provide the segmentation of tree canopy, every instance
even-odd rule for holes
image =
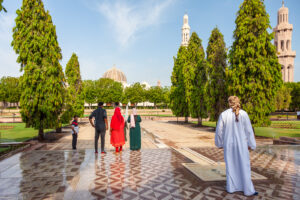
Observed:
[[[288,110],[291,102],[291,94],[292,88],[290,88],[285,84],[282,85],[282,86],[277,92],[275,99],[275,105],[276,111]]]
[[[202,126],[202,118],[207,118],[207,103],[208,105],[207,96],[207,80],[208,82],[207,73],[207,66],[205,58],[205,55],[201,40],[195,32],[193,32],[189,41],[187,49],[187,54],[186,61],[184,64],[183,71],[186,101],[188,102],[191,115],[194,118],[198,118],[198,124]]]
[[[66,66],[65,73],[67,85],[66,90],[65,104],[64,113],[62,118],[65,123],[69,122],[72,118],[74,116],[82,116],[84,112],[84,98],[83,89],[80,71],[80,67],[77,55],[74,52],[71,57]]]
[[[0,0],[0,13],[3,9],[4,12],[8,12],[7,11],[3,6],[3,0]]]
[[[83,94],[85,102],[89,104],[95,103],[97,102],[96,91],[95,81],[91,80],[84,80],[83,83]]]
[[[136,105],[137,103],[144,102],[146,100],[145,95],[145,85],[141,84],[138,81],[130,86],[125,88],[124,93],[124,98],[129,102]]]
[[[229,95],[237,95],[241,100],[242,108],[247,111],[252,122],[253,123],[259,126],[270,125],[269,114],[275,110],[274,101],[277,91],[282,86],[281,66],[279,65],[275,47],[272,43],[273,37],[273,33],[268,33],[268,29],[271,29],[269,18],[262,0],[244,0],[237,14],[236,22],[236,27],[234,33],[234,41],[231,49],[229,55],[230,68],[227,73],[228,73],[229,83],[228,82]]]
[[[107,103],[120,102],[122,98],[123,92],[123,88],[122,84],[111,79],[105,78],[101,78],[95,82],[95,91],[97,99],[97,102],[103,102]]]
[[[163,89],[161,87],[157,86],[154,86],[152,87],[146,91],[147,100],[150,102],[154,103],[155,108],[158,103],[162,103],[164,100],[164,96]]]
[[[2,77],[0,81],[0,101],[6,102],[17,103],[20,101],[21,91],[19,84],[19,78],[15,77]]]
[[[227,67],[227,52],[226,45],[224,41],[224,37],[218,28],[214,28],[210,36],[206,52],[207,56],[208,68],[208,75],[209,79],[208,90],[207,92],[209,97],[209,105],[210,121],[218,121],[218,118],[221,113],[226,108],[228,95],[227,92],[227,83],[226,76],[225,72]]]
[[[185,83],[184,81],[183,68],[187,58],[187,51],[186,47],[182,46],[179,47],[176,59],[174,56],[174,63],[173,70],[171,78],[171,82],[172,84],[170,92],[170,107],[174,115],[178,117],[185,117],[185,122],[189,121],[188,120],[189,115],[190,115],[188,102],[186,98]]]
[[[22,92],[20,102],[22,119],[26,123],[27,127],[33,127],[39,130],[39,139],[43,139],[43,130],[47,128],[56,128],[59,122],[58,119],[62,111],[64,99],[64,85],[64,75],[59,61],[62,57],[60,48],[57,40],[56,29],[52,21],[49,11],[45,11],[43,3],[41,0],[23,0],[21,8],[16,11],[17,15],[15,21],[16,25],[13,29],[13,39],[12,44],[13,48],[18,55],[17,62],[21,64],[21,69],[24,73],[21,78],[20,84]]]
[[[290,110],[296,111],[300,111],[300,82],[296,82],[298,83],[286,83],[286,86],[291,89],[291,94],[290,92],[291,97],[291,101],[290,106],[289,105]]]

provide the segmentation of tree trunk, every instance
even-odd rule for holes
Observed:
[[[43,128],[41,128],[39,129],[38,140],[40,141],[44,140],[44,132]]]
[[[200,117],[198,117],[198,126],[202,126],[202,118]]]
[[[62,133],[62,127],[57,127],[56,129],[56,133]]]
[[[183,122],[188,123],[188,117],[186,115],[185,120],[185,121]]]

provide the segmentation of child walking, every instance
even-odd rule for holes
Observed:
[[[77,140],[78,135],[79,131],[78,121],[78,117],[76,116],[74,116],[74,120],[73,120],[71,125],[72,131],[72,146],[73,150],[76,150]]]

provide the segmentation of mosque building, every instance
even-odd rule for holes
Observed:
[[[108,78],[114,80],[114,81],[122,83],[122,85],[126,87],[127,85],[128,87],[127,80],[127,79],[125,75],[120,69],[116,68],[116,65],[114,65],[114,66],[103,74],[102,78]]]
[[[278,60],[281,65],[281,69],[282,77],[284,82],[294,82],[294,61],[296,56],[296,52],[292,50],[292,37],[293,25],[289,23],[289,10],[284,4],[284,0],[282,3],[282,7],[279,9],[277,17],[277,25],[273,30],[275,34],[274,43],[276,47],[277,51]]]
[[[123,87],[125,88],[130,86],[131,85],[127,83],[127,79],[124,73],[114,65],[114,66],[103,74],[102,78],[108,78],[114,80],[114,81],[122,83]],[[136,105],[138,106],[154,106],[154,103],[146,102],[141,102]],[[140,84],[145,85],[145,89],[147,90],[151,88],[150,84],[149,84],[145,81]]]
[[[284,82],[294,82],[294,61],[296,56],[296,52],[292,50],[292,39],[293,25],[289,23],[289,9],[284,5],[284,1],[282,1],[282,7],[278,10],[277,21],[277,26],[273,30],[275,34],[274,43],[276,47],[278,60],[281,65],[281,69],[282,77]],[[190,27],[188,23],[188,16],[186,13],[183,17],[183,25],[181,29],[181,46],[187,46],[190,38]]]

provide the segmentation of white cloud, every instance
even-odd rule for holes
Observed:
[[[0,68],[0,77],[5,76],[20,76],[21,74],[19,70],[20,70],[20,65],[16,62],[17,58],[17,56],[14,52],[13,48],[11,47],[12,35],[12,30],[15,24],[14,20],[15,18],[15,14],[1,13],[0,16],[0,61],[1,59]]]
[[[108,21],[113,28],[116,36],[117,41],[123,46],[127,45],[130,41],[134,40],[139,32],[144,30],[144,29],[158,24],[161,22],[160,18],[163,13],[174,0],[148,0],[138,1],[139,3],[134,4],[130,4],[120,0],[114,0],[110,1],[106,1],[98,5],[97,9]]]

